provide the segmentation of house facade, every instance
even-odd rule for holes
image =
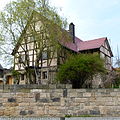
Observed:
[[[11,85],[14,84],[14,80],[12,74],[11,69],[9,69],[3,68],[1,64],[0,65],[0,85],[7,84]]]
[[[87,41],[84,41],[80,39],[75,36],[75,26],[72,22],[69,26],[69,30],[65,32],[69,35],[71,39],[69,41],[65,41],[64,37],[60,39],[58,43],[62,47],[55,49],[57,48],[51,45],[48,45],[48,38],[43,36],[43,34],[41,34],[42,22],[43,19],[37,19],[39,18],[33,15],[31,19],[27,25],[26,25],[25,29],[21,35],[19,40],[13,51],[12,55],[14,55],[14,69],[20,73],[20,79],[19,84],[29,84],[33,83],[34,84],[45,84],[54,83],[55,76],[57,71],[60,64],[64,63],[64,62],[69,55],[73,53],[76,54],[85,53],[96,53],[100,55],[100,57],[105,59],[105,65],[106,69],[110,70],[112,69],[112,65],[111,58],[113,55],[107,38],[105,37]],[[33,36],[34,31],[33,30],[31,34],[31,30],[34,25],[35,34]],[[30,83],[27,79],[29,75],[30,78],[31,76],[31,83]],[[44,31],[43,30],[44,34],[48,34],[49,33]],[[27,74],[30,70],[32,72],[28,75]],[[34,38],[38,38],[37,40]]]

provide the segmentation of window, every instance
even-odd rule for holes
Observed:
[[[32,35],[30,38],[30,41],[34,41],[34,37]]]
[[[19,63],[22,63],[22,59],[20,54],[19,59]]]
[[[47,79],[47,71],[43,71],[45,72],[42,72],[42,79]]]
[[[28,46],[28,48],[29,50],[34,48],[34,43],[32,42],[27,44]]]
[[[21,80],[24,80],[24,74],[21,74]]]
[[[25,60],[25,55],[20,55],[19,58],[19,63],[23,63]]]
[[[42,51],[42,58],[43,60],[47,59],[47,55],[48,57],[47,52],[48,51],[44,51],[43,53]]]

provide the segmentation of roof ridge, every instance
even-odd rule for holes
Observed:
[[[84,42],[88,42],[97,40],[102,39],[106,39],[108,37],[100,37],[102,38],[98,38],[90,40],[82,41]]]

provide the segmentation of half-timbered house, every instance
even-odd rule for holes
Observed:
[[[69,30],[68,31],[64,30],[61,29],[63,37],[59,37],[58,44],[61,46],[59,51],[54,47],[51,45],[47,45],[49,44],[47,40],[45,39],[49,39],[45,36],[46,37],[40,35],[42,29],[44,33],[45,34],[48,34],[48,32],[44,31],[41,27],[43,20],[44,19],[39,19],[37,18],[35,13],[35,15],[33,15],[23,31],[17,44],[14,49],[12,53],[13,56],[14,54],[14,69],[20,72],[21,73],[20,78],[19,84],[28,84],[30,83],[27,79],[28,75],[27,77],[26,71],[29,72],[26,70],[34,71],[28,76],[30,77],[31,76],[31,83],[35,84],[44,84],[53,83],[55,78],[55,75],[57,71],[59,65],[62,64],[69,54],[73,53],[75,54],[86,53],[84,54],[91,53],[96,53],[100,55],[100,57],[105,59],[105,67],[109,70],[113,69],[112,68],[111,57],[113,56],[107,37],[95,39],[94,40],[84,41],[80,39],[75,36],[75,26],[72,22],[69,26]],[[71,39],[67,41],[66,38],[63,33],[67,33],[70,37]],[[31,27],[31,24],[34,25],[34,28]],[[34,34],[34,29],[36,32],[36,34]],[[42,43],[38,41],[41,41],[42,38]],[[58,34],[55,29],[56,34]],[[38,12],[37,15],[39,15],[40,16]],[[32,28],[32,32],[31,34],[31,30]],[[35,38],[37,37],[38,39]]]

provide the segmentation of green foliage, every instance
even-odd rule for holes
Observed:
[[[91,78],[96,74],[100,73],[104,73],[105,71],[104,65],[104,61],[100,59],[99,55],[93,54],[81,54],[79,55],[74,55],[70,56],[66,62],[64,63],[66,64],[61,65],[59,69],[59,71],[57,75],[57,80],[61,82],[62,83],[71,83],[73,84],[73,88],[81,88],[87,80],[93,79]]]
[[[46,21],[44,18],[44,24],[46,30],[47,27],[47,30],[42,31],[42,29],[40,34],[43,34],[47,32],[45,31],[49,31],[50,33],[49,40],[52,40],[48,42],[50,43],[54,38],[54,40],[60,38],[61,38],[61,36],[60,29],[55,28],[53,24],[55,24],[59,26],[61,28],[65,28],[67,24],[66,19],[63,18],[58,15],[57,8],[50,6],[49,1],[50,0],[15,0],[17,1],[13,1],[6,6],[3,11],[0,12],[0,41],[2,41],[2,46],[0,46],[0,51],[3,56],[7,57],[12,62],[8,61],[7,62],[13,63],[13,58],[11,55],[13,49],[18,41],[20,36],[23,32],[27,23],[31,20],[31,17],[33,13],[33,11],[37,11],[40,15],[45,17],[46,19],[47,17]],[[35,34],[33,31],[32,34],[33,37]],[[49,23],[47,19],[51,20],[50,21]],[[31,28],[34,28],[33,25]],[[32,29],[31,29],[31,31],[34,30]],[[37,37],[40,38],[40,36]],[[56,43],[53,44],[56,45]],[[1,42],[0,44],[1,45]]]
[[[12,75],[14,78],[14,83],[17,84],[15,83],[19,82],[20,77],[20,73],[18,71],[14,70],[12,70]]]
[[[117,75],[113,82],[113,87],[115,88],[119,88],[120,86],[120,74],[118,75]]]
[[[17,76],[21,74],[17,71],[15,70],[12,70],[12,74],[13,76]]]

